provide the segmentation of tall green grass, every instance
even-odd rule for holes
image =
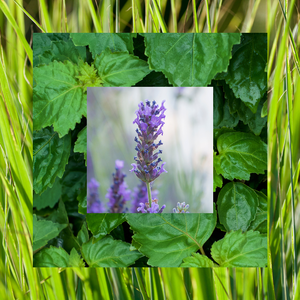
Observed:
[[[300,206],[299,202],[300,144],[300,88],[299,59],[300,37],[298,31],[299,16],[295,1],[239,1],[231,0],[201,1],[149,0],[143,1],[129,0],[123,5],[123,1],[88,1],[46,0],[30,1],[30,6],[21,0],[0,0],[0,13],[1,44],[0,53],[0,258],[0,296],[5,299],[280,299],[300,299],[299,259],[300,237],[299,222]],[[32,53],[31,46],[32,30],[44,32],[117,32],[129,31],[140,32],[249,32],[253,31],[268,32],[269,62],[267,70],[269,86],[269,112],[268,121],[269,151],[268,186],[269,213],[268,269],[178,269],[159,268],[145,269],[109,269],[105,268],[91,269],[32,269],[32,109]]]

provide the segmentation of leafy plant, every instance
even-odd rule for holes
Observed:
[[[33,91],[34,121],[34,206],[34,250],[38,252],[33,256],[36,266],[57,266],[59,260],[63,266],[120,267],[136,266],[187,267],[193,266],[264,267],[267,263],[266,208],[266,172],[267,166],[266,117],[261,117],[266,90],[266,34],[180,34],[158,35],[147,34],[139,35],[129,34],[54,34],[34,35],[34,87]],[[120,86],[149,85],[152,81],[163,86],[167,83],[159,78],[166,78],[170,86],[206,86],[211,84],[214,88],[214,213],[207,214],[86,214],[86,200],[86,87],[91,86]],[[49,233],[44,236],[39,236],[43,230]]]

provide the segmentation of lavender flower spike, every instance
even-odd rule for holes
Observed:
[[[132,204],[131,211],[131,213],[135,213],[139,212],[137,210],[139,207],[141,203],[147,204],[146,203],[148,200],[147,190],[147,186],[145,182],[141,181],[140,180],[140,185],[139,183],[138,187],[134,188]],[[157,190],[152,190],[151,193],[153,198],[157,198],[158,192]]]
[[[185,204],[185,202],[180,203],[179,201],[177,204],[177,207],[175,208],[173,208],[173,213],[190,213],[187,211],[189,207],[189,204]]]
[[[124,162],[120,160],[116,160],[115,162],[115,166],[116,172],[112,174],[113,176],[113,183],[109,189],[108,188],[108,192],[105,197],[109,199],[108,208],[109,206],[109,212],[112,213],[123,213],[127,211],[124,207],[126,201],[130,200],[131,196],[131,192],[128,188],[127,190],[127,185],[124,180],[126,176],[125,174],[121,172],[121,170],[124,166]]]
[[[138,105],[140,109],[136,111],[137,118],[132,122],[137,124],[138,128],[136,131],[138,136],[134,138],[137,144],[135,149],[138,155],[134,158],[136,163],[132,164],[133,167],[130,171],[135,173],[138,178],[147,183],[154,181],[162,172],[167,172],[164,168],[165,163],[159,164],[162,160],[158,156],[162,153],[162,149],[155,152],[162,142],[154,143],[158,136],[163,134],[162,128],[165,123],[161,120],[165,119],[165,109],[163,100],[160,109],[154,100],[151,105],[150,101],[146,101],[146,105],[142,102]]]
[[[166,205],[163,205],[159,210],[159,206],[157,198],[152,201],[152,206],[150,207],[148,202],[146,203],[140,203],[140,207],[136,210],[139,212],[146,213],[162,213]]]
[[[99,183],[93,178],[92,178],[87,187],[88,187],[87,206],[87,213],[103,213],[105,210],[101,202],[100,201],[98,190],[99,186]]]

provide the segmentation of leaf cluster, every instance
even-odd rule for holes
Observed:
[[[266,122],[266,38],[266,34],[129,34],[34,34],[33,47],[34,74],[33,105],[34,131],[34,152],[33,169],[34,191],[34,234],[33,239],[34,267],[126,267],[130,266],[191,267],[263,267],[267,265],[267,227],[266,173],[267,165]],[[86,214],[86,167],[87,163],[86,140],[86,107],[87,87],[93,86],[212,86],[214,90],[214,213],[207,214]]]

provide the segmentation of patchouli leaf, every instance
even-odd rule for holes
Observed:
[[[115,240],[110,236],[108,236],[94,243],[92,239],[87,243],[83,244],[82,249],[82,254],[89,267],[127,267],[131,265],[139,258],[143,256],[142,254],[137,251],[130,251],[130,244],[121,241]]]
[[[227,70],[233,45],[240,42],[240,33],[231,34],[226,33],[216,34],[206,34],[202,33],[196,34],[195,33],[175,34],[170,33],[166,35],[162,34],[144,34],[146,47],[146,54],[149,58],[148,61],[151,69],[158,71],[162,71],[174,86],[207,86],[215,76],[216,74]]]
[[[99,240],[101,239],[108,234],[115,228],[121,224],[125,221],[125,214],[106,213],[104,214],[87,214],[86,217],[87,222],[89,230],[93,233],[94,238],[94,242]]]
[[[46,245],[48,241],[49,241],[57,236],[60,232],[62,230],[66,227],[67,227],[67,224],[62,224],[54,223],[51,221],[41,220],[37,220],[37,219],[36,215],[33,215],[33,251],[35,251],[40,248]]]
[[[210,214],[127,214],[127,219],[130,226],[134,233],[133,239],[137,241],[141,246],[138,250],[149,258],[148,264],[152,266],[163,267],[179,267],[183,259],[200,249],[203,245],[210,237],[216,225],[216,212]]]
[[[87,152],[87,127],[84,127],[78,134],[78,138],[76,142],[75,141],[74,152],[77,152],[84,153],[85,163],[86,166]]]
[[[33,266],[36,267],[58,267],[62,268],[64,267],[68,267],[69,258],[69,254],[62,248],[58,248],[56,247],[50,246],[50,248],[43,249],[33,256]]]
[[[216,162],[215,166],[217,173],[222,175],[225,178],[231,180],[235,179],[244,180],[249,180],[251,173],[263,174],[267,167],[267,145],[258,137],[250,133],[238,132],[228,132],[230,133],[225,133],[220,136],[217,141],[217,146],[219,154],[215,158]]]
[[[259,231],[261,233],[267,233],[267,196],[261,192],[257,191],[256,192],[256,193],[258,197],[259,203],[256,214],[255,218],[251,224],[250,225],[248,229],[249,230]]]
[[[67,163],[69,158],[71,146],[71,136],[68,134],[63,137],[64,138],[59,138],[58,133],[54,131],[52,127],[48,127],[41,130],[34,132],[33,137],[33,181],[34,189],[36,193],[41,193],[47,189],[48,187],[52,187],[54,183],[57,176],[60,178],[62,177]]]
[[[225,78],[226,82],[227,82],[237,98],[239,98],[250,108],[253,113],[256,113],[259,102],[267,90],[267,77],[265,71],[267,60],[267,34],[242,34],[241,43],[233,48],[234,53],[229,65],[227,74]]]
[[[240,182],[230,182],[225,185],[221,190],[219,194],[217,203],[219,219],[221,224],[223,224],[227,231],[235,230],[239,230],[246,231],[252,221],[254,220],[256,213],[258,205],[258,197],[254,190],[250,188],[246,185]]]
[[[187,256],[184,260],[183,258],[183,263],[179,266],[182,267],[188,267],[205,268],[211,268],[215,267],[215,265],[212,260],[210,260],[207,256],[201,255],[198,253],[192,253],[192,256],[188,257]]]
[[[217,174],[216,170],[215,169],[214,167],[213,180],[213,192],[215,192],[218,187],[221,188],[223,184],[223,179],[221,175]]]
[[[40,55],[39,56],[38,63],[36,64],[48,64],[54,60],[62,62],[68,60],[76,64],[78,64],[80,58],[84,60],[86,60],[86,48],[84,47],[76,47],[73,43],[71,39],[70,39],[66,41],[64,40],[56,41],[52,42],[50,47]]]
[[[69,267],[85,267],[85,264],[83,260],[74,247],[71,251],[68,264]]]
[[[61,180],[62,190],[62,199],[65,201],[72,201],[77,199],[79,194],[80,196],[83,188],[86,194],[85,184],[86,186],[86,166],[85,166],[83,154],[73,153],[70,157],[64,174]]]
[[[41,194],[34,194],[33,197],[33,207],[35,207],[39,210],[48,206],[52,209],[58,201],[61,196],[62,190],[60,183],[60,181],[58,177],[56,177],[56,179],[54,183],[52,188],[48,188]]]
[[[84,244],[85,243],[89,240],[89,235],[86,224],[84,223],[82,226],[82,227],[77,236],[77,239],[80,245]]]
[[[240,231],[234,231],[227,233],[223,239],[218,241],[214,243],[211,250],[211,254],[214,260],[222,267],[267,267],[267,236],[251,230],[244,233]]]
[[[34,68],[33,73],[36,84],[33,90],[33,106],[34,130],[38,130],[47,126],[53,125],[55,130],[59,135],[61,137],[67,134],[70,128],[74,130],[76,123],[80,123],[82,115],[86,116],[87,112],[86,105],[86,94],[84,94],[83,89],[76,78],[79,74],[77,66],[69,61],[61,62],[54,61],[48,65],[44,65]]]
[[[86,185],[82,188],[81,189],[79,195],[77,196],[78,204],[78,211],[79,213],[84,215],[87,214],[87,184],[84,184]]]
[[[146,62],[132,55],[127,52],[112,52],[107,47],[102,53],[95,58],[95,67],[98,71],[98,74],[103,82],[103,86],[111,87],[114,86],[131,86],[142,80],[145,76],[151,72]]]
[[[133,54],[133,37],[137,35],[133,33],[70,33],[71,37],[75,45],[80,46],[84,46],[88,45],[93,57],[94,58],[107,48],[109,48],[112,52],[121,51],[127,51]]]

